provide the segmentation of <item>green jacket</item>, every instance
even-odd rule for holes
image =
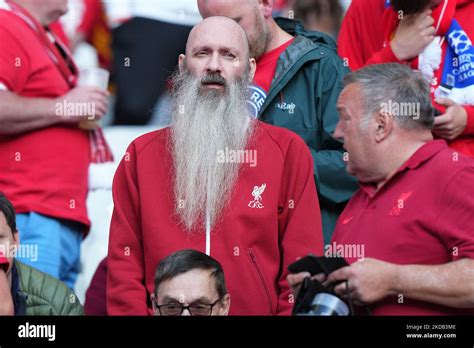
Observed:
[[[14,301],[16,315],[41,316],[49,316],[84,315],[83,308],[75,294],[62,282],[51,276],[15,260],[14,265],[12,285],[12,293]]]
[[[314,162],[314,173],[320,204],[325,242],[329,243],[338,217],[353,194],[358,189],[357,180],[346,172],[343,154],[342,143],[336,140],[332,136],[339,118],[336,108],[336,103],[342,88],[341,80],[349,71],[337,55],[335,41],[326,34],[313,31],[307,31],[299,21],[282,18],[276,18],[278,25],[287,32],[295,37],[294,41],[279,57],[276,72],[266,99],[259,112],[259,119],[267,123],[289,129],[302,137],[308,146],[312,154]]]

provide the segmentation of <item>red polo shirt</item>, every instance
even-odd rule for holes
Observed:
[[[474,259],[474,160],[458,154],[448,147],[444,140],[436,140],[427,143],[418,150],[377,193],[373,186],[363,185],[350,201],[338,221],[333,238],[333,243],[346,246],[345,250],[354,250],[363,248],[365,258],[373,258],[396,264],[438,265],[465,258]],[[459,310],[442,306],[404,298],[403,303],[399,303],[399,297],[389,297],[373,306],[372,311],[374,315],[441,315],[474,313],[473,311]],[[355,263],[357,255],[345,255],[349,263]]]
[[[0,190],[12,201],[17,213],[35,212],[56,218],[72,220],[89,226],[86,208],[86,200],[88,185],[88,168],[90,160],[90,148],[88,134],[76,126],[57,125],[12,136],[0,135]],[[0,9],[0,40],[2,48],[0,52],[0,87],[23,97],[36,98],[54,98],[66,94],[70,88],[57,67],[53,63],[34,31],[22,20],[10,11]]]

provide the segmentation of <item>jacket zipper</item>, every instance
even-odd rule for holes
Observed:
[[[207,193],[206,198],[206,223],[205,221],[206,227],[205,225],[206,231],[206,239],[205,254],[209,256],[210,256],[211,240],[210,222],[209,201],[209,196]],[[206,190],[208,190],[210,185],[210,178],[211,180],[210,174],[207,179],[207,186]]]
[[[252,249],[248,249],[248,251],[247,252],[254,268],[261,283],[266,294],[268,307],[269,309],[269,314],[271,315],[275,314],[273,312],[270,292],[265,282],[265,280],[259,266],[255,255]]]
[[[206,255],[210,256],[211,239],[210,232],[210,216],[209,211],[207,206],[206,208],[206,244],[205,251]]]

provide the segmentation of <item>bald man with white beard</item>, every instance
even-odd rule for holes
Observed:
[[[290,315],[293,299],[286,280],[287,266],[303,254],[323,254],[323,241],[320,212],[313,176],[312,158],[303,140],[290,131],[265,124],[250,118],[247,103],[247,89],[256,69],[255,59],[250,59],[246,35],[239,25],[226,17],[211,17],[196,25],[189,35],[185,55],[179,56],[179,71],[174,77],[173,106],[173,123],[171,127],[144,135],[131,144],[115,175],[113,189],[115,207],[111,224],[108,265],[107,306],[109,315],[151,315],[153,310],[148,296],[153,293],[155,268],[160,261],[177,250],[192,249],[204,252],[220,262],[226,274],[229,294],[233,297],[230,315]]]

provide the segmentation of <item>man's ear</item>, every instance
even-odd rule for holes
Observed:
[[[205,18],[204,9],[206,2],[207,1],[201,0],[197,0],[198,9],[200,14],[202,18]]]
[[[184,54],[180,54],[179,57],[178,62],[179,72],[182,73],[184,71],[185,65],[186,56]]]
[[[266,19],[267,19],[273,15],[273,10],[274,0],[259,0],[259,5],[263,12],[262,12],[265,18]]]
[[[228,316],[228,315],[230,308],[231,301],[230,298],[230,294],[226,294],[222,300],[222,302],[221,300],[222,306],[221,315],[224,316]]]
[[[394,118],[392,114],[384,110],[382,110],[377,114],[376,119],[376,127],[377,127],[375,135],[375,139],[377,143],[379,143],[386,139],[390,134],[393,129],[394,125]]]
[[[254,58],[250,58],[249,61],[249,83],[251,83],[253,81],[255,74],[257,66],[256,60]]]

